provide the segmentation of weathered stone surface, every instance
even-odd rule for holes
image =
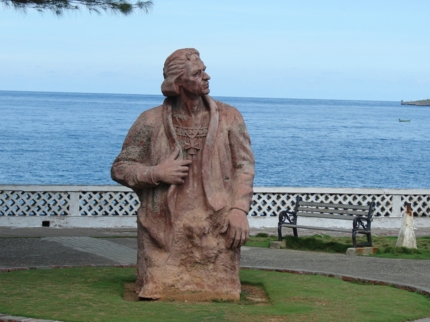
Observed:
[[[196,49],[182,49],[176,51],[166,59],[163,71],[165,79],[161,87],[166,98],[163,104],[142,113],[131,128],[124,142],[122,150],[112,166],[112,179],[133,189],[139,197],[141,204],[138,213],[138,246],[136,291],[142,299],[174,299],[185,300],[184,296],[206,300],[210,298],[225,299],[239,299],[240,293],[239,270],[240,248],[249,237],[249,226],[247,217],[253,193],[254,159],[250,146],[250,140],[241,114],[232,106],[213,100],[209,95],[209,77]]]
[[[281,241],[271,241],[269,245],[269,248],[274,249],[279,249],[283,247],[285,243]]]
[[[374,247],[359,247],[355,248],[348,248],[346,252],[346,255],[353,255],[351,256],[358,255],[369,255],[374,254],[377,252],[378,248]]]

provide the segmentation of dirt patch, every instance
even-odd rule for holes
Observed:
[[[269,299],[265,290],[260,286],[254,285],[242,284],[241,289],[241,294],[239,303],[244,304],[255,304],[259,305],[268,303]],[[187,302],[191,303],[196,302],[211,302],[217,300],[216,295],[214,300],[214,294],[206,295],[199,293],[195,293],[187,294],[181,293],[183,294],[175,294],[174,299],[170,298],[166,299],[160,299],[160,301],[169,301]],[[135,289],[135,283],[124,283],[123,288],[123,299],[127,301],[134,302],[140,301]]]
[[[135,302],[139,301],[139,299],[138,295],[135,290],[135,283],[124,283],[123,288],[123,299],[126,301]]]
[[[247,302],[253,304],[266,304],[269,302],[269,298],[266,292],[263,288],[262,286],[252,285],[246,284],[242,284],[241,287],[241,302]]]

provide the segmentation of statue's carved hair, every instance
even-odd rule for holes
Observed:
[[[200,57],[199,53],[196,49],[192,48],[186,48],[177,50],[170,55],[166,60],[164,65],[163,72],[164,80],[161,86],[161,90],[164,96],[179,96],[179,87],[177,82],[183,74],[184,72],[187,61],[190,61],[192,55],[196,55]]]

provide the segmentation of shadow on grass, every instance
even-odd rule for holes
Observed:
[[[307,236],[296,238],[293,236],[284,236],[283,242],[285,248],[297,250],[318,251],[337,253],[345,253],[348,247],[352,247],[352,242],[346,238],[340,238],[332,237],[328,235],[323,235],[317,234],[312,236]],[[270,241],[277,241],[278,237],[274,235],[269,235],[266,233],[261,233],[250,237],[249,241],[244,246],[257,247],[269,247]]]
[[[288,249],[300,250],[317,251],[321,251],[335,253],[346,253],[348,248],[352,247],[352,244],[347,242],[345,239],[336,239],[330,236],[326,235],[312,235],[314,236],[309,236],[297,238],[293,236],[285,236],[286,244]]]

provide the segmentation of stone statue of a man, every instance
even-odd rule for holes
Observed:
[[[114,162],[111,171],[113,180],[133,189],[139,197],[141,203],[138,214],[137,294],[144,299],[181,299],[193,293],[198,299],[239,299],[240,293],[239,268],[240,248],[249,238],[249,225],[246,217],[250,207],[253,191],[254,159],[250,145],[250,139],[241,114],[232,106],[213,100],[209,95],[209,76],[197,50],[188,48],[175,51],[166,59],[163,70],[164,78],[161,88],[163,94],[167,97],[162,105],[143,112],[132,126],[124,142],[121,152]]]

